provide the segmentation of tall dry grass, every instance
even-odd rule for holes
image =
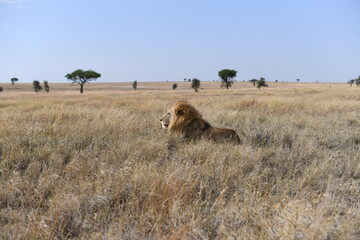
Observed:
[[[32,95],[0,95],[0,239],[250,239],[360,239],[360,106],[360,89],[340,86],[331,87],[325,86],[290,88],[275,87],[259,91],[250,89],[189,91],[162,91],[94,92],[82,95],[76,92],[63,96],[59,93]],[[169,156],[166,148],[167,136],[160,128],[159,117],[178,100],[186,100],[195,106],[213,126],[235,128],[244,142],[238,146],[214,143],[202,140],[194,143],[178,143],[176,152]]]

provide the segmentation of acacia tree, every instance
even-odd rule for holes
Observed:
[[[221,78],[222,82],[222,84],[221,85],[226,87],[228,89],[232,86],[233,82],[233,80],[236,76],[237,72],[236,70],[224,69],[218,72],[218,76]]]
[[[252,79],[248,81],[254,84],[252,85],[255,86],[258,80],[256,79]]]
[[[359,88],[360,84],[360,77],[359,75],[357,79],[354,79],[355,83]]]
[[[196,93],[197,91],[198,93],[198,89],[200,86],[200,80],[196,78],[193,78],[192,81],[191,88],[194,88]]]
[[[175,82],[172,87],[173,90],[175,90],[178,86]]]
[[[90,81],[94,81],[98,78],[101,77],[101,74],[91,70],[84,71],[80,69],[78,69],[71,73],[65,75],[65,76],[67,79],[72,81],[72,84],[76,83],[80,85],[80,93],[83,93],[83,88],[85,83],[89,83]]]
[[[42,90],[42,86],[41,86],[39,81],[35,80],[33,82],[33,88],[37,95],[38,93],[38,92]]]
[[[14,83],[18,81],[18,78],[11,78],[11,81],[12,85],[16,84]]]
[[[354,84],[355,80],[356,79],[352,79],[348,81],[348,84],[351,86]]]
[[[259,80],[256,82],[257,86],[257,88],[261,89],[259,88],[263,87],[268,87],[267,82],[266,84],[265,78],[261,77],[260,80]]]
[[[132,84],[134,90],[136,90],[137,86],[137,81],[135,80]]]

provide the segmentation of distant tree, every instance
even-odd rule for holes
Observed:
[[[248,81],[254,84],[252,85],[255,86],[258,80],[256,79],[252,79]]]
[[[278,80],[275,80],[275,82],[278,82]]]
[[[186,78],[183,79],[185,83],[187,80],[187,78]]]
[[[136,90],[137,88],[137,81],[135,80],[132,84],[133,89]]]
[[[297,82],[301,81],[299,80],[301,79],[296,79]]]
[[[33,88],[36,93],[36,94],[40,91],[42,90],[42,86],[41,86],[39,81],[35,80],[33,82]]]
[[[359,75],[357,79],[355,79],[355,82],[358,87],[360,86],[360,77]]]
[[[195,89],[195,92],[198,92],[198,88],[200,87],[200,80],[196,78],[193,78],[192,81],[191,88]]]
[[[11,78],[11,81],[12,85],[16,84],[14,83],[18,81],[18,78]]]
[[[351,86],[354,84],[355,80],[356,79],[352,79],[347,82],[347,83]]]
[[[48,81],[44,80],[44,82],[43,83],[45,92],[47,92],[47,94],[50,90],[49,86]]]
[[[232,86],[233,82],[233,79],[236,77],[237,71],[228,69],[224,69],[218,72],[218,76],[221,78],[222,82],[222,84],[221,85],[226,87],[228,89]]]
[[[260,80],[258,80],[256,84],[259,89],[262,87],[268,87],[267,82],[266,84],[265,78],[261,77]]]
[[[178,86],[175,82],[172,86],[172,89],[175,90]]]
[[[4,91],[3,90],[3,87],[0,87],[0,92]]]
[[[85,83],[90,83],[88,82],[94,81],[98,78],[101,77],[101,74],[91,70],[83,71],[82,69],[78,69],[71,73],[65,75],[65,76],[67,79],[72,81],[72,84],[76,83],[80,85],[80,92],[82,95],[83,91],[83,88]]]
[[[189,79],[188,78],[188,82],[191,82],[193,80]]]

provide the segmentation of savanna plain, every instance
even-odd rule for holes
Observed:
[[[250,83],[236,82],[230,90],[220,89],[220,82],[202,82],[198,93],[190,89],[190,83],[180,82],[177,90],[171,90],[172,83],[138,83],[138,90],[132,90],[131,83],[93,83],[84,87],[84,94],[80,94],[77,87],[66,84],[50,84],[50,93],[35,94],[30,84],[3,84],[4,90],[0,95],[0,239],[340,239],[360,239],[360,88],[344,84],[270,83],[268,88],[258,90]],[[161,129],[159,118],[179,100],[186,100],[200,111],[205,119],[215,126],[235,129],[242,140],[241,146],[204,140],[190,142],[178,141],[175,152],[169,153],[167,147],[167,133]]]

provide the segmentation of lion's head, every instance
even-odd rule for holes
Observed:
[[[169,133],[170,132],[183,132],[184,128],[185,127],[192,123],[195,119],[202,119],[202,117],[200,113],[192,106],[186,102],[184,101],[178,101],[180,102],[176,103],[174,107],[169,110],[171,116],[170,121],[168,128]]]

